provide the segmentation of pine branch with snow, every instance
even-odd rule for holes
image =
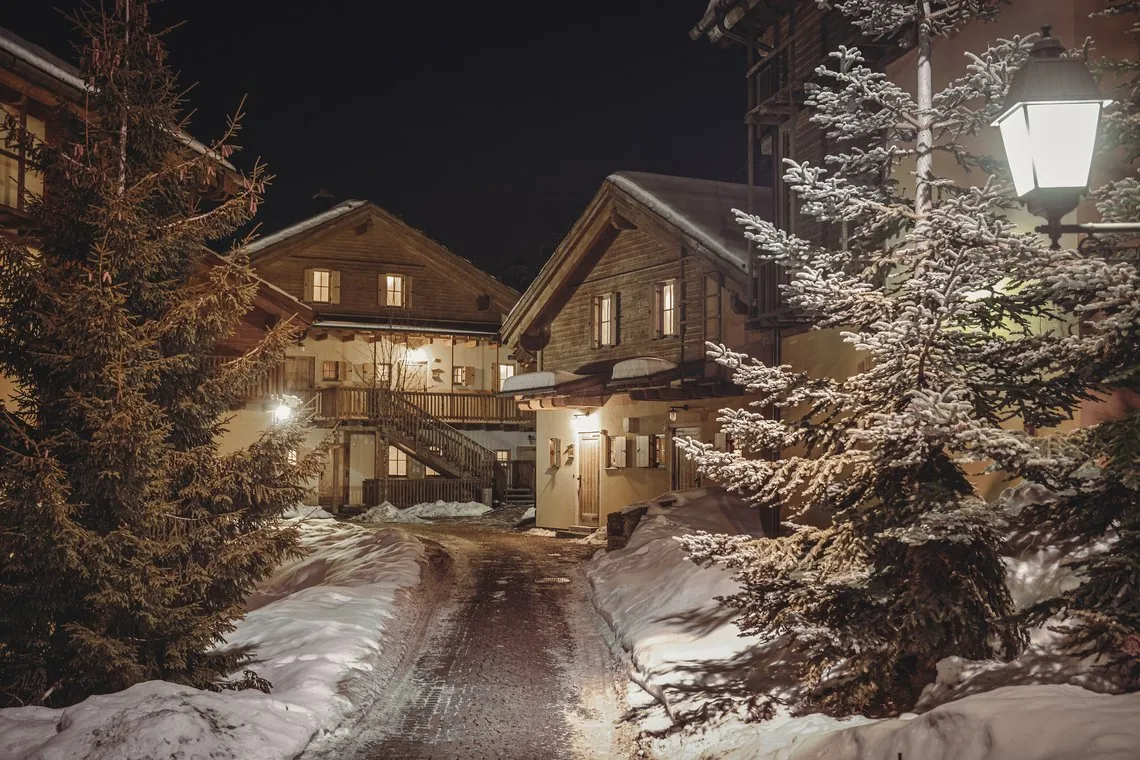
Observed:
[[[736,213],[760,256],[789,270],[783,300],[818,329],[834,329],[864,361],[851,377],[814,378],[785,367],[769,367],[722,346],[709,345],[710,356],[756,399],[747,410],[722,410],[721,427],[740,445],[732,454],[693,440],[679,443],[705,475],[764,507],[779,507],[792,522],[791,535],[758,542],[735,542],[703,535],[686,540],[694,559],[733,566],[744,590],[727,602],[739,608],[745,632],[790,635],[804,663],[805,690],[797,706],[838,714],[884,714],[909,709],[943,657],[1013,657],[1026,641],[1005,586],[1000,552],[1004,516],[975,491],[966,472],[1000,469],[1062,490],[1084,462],[1080,448],[1032,435],[1068,420],[1124,367],[1137,291],[1136,270],[1118,262],[1092,261],[1075,251],[1050,251],[1039,236],[1020,230],[1007,216],[1017,203],[1002,162],[972,150],[972,140],[997,117],[1012,75],[1025,60],[1034,37],[999,40],[982,53],[966,56],[961,74],[935,93],[930,40],[973,20],[992,18],[1000,3],[851,2],[834,2],[868,35],[913,43],[918,86],[912,94],[873,69],[859,50],[841,47],[817,73],[822,85],[810,88],[806,104],[836,149],[823,166],[788,161],[784,181],[800,199],[800,211],[825,223],[846,223],[850,241],[846,250],[821,247],[750,214]],[[977,183],[960,184],[963,171]]]

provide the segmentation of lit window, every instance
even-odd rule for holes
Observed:
[[[314,302],[325,303],[331,302],[332,290],[332,272],[329,270],[315,269],[310,271],[311,282],[310,283],[310,300]]]
[[[464,386],[471,386],[475,385],[475,367],[455,366],[453,369],[453,385]]]
[[[406,298],[405,275],[387,274],[383,275],[384,289],[384,305],[391,307],[404,307],[406,303]]]
[[[498,364],[497,381],[497,389],[501,390],[505,381],[516,374],[516,366],[512,364]]]
[[[618,339],[618,298],[615,292],[593,298],[593,342],[595,348],[613,346],[617,345]]]
[[[340,362],[334,361],[324,361],[322,364],[322,381],[336,381],[340,380]]]
[[[401,450],[393,446],[389,446],[388,453],[388,477],[407,477],[407,472],[408,462],[407,455]]]
[[[676,305],[676,281],[668,281],[656,284],[655,311],[656,337],[672,337],[678,335],[678,315]]]
[[[504,450],[495,450],[495,457],[497,462],[502,463],[509,463],[511,460],[511,453],[509,449]]]

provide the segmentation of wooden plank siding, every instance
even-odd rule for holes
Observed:
[[[740,298],[743,287],[712,264],[707,257],[692,253],[680,241],[653,228],[647,220],[641,220],[646,229],[623,230],[605,250],[588,275],[551,322],[549,344],[543,353],[543,368],[573,371],[596,362],[614,361],[643,356],[652,356],[679,364],[704,358],[706,338],[720,338],[733,327],[730,303],[734,293]],[[592,347],[592,306],[594,297],[611,292],[620,293],[619,341],[616,346]],[[656,338],[655,290],[658,283],[669,280],[676,281],[679,336]],[[718,274],[723,283],[720,301],[724,326],[720,336],[705,336],[705,276]],[[737,320],[743,327],[743,316]]]
[[[305,298],[304,275],[306,269],[322,268],[340,272],[339,303],[311,303],[321,318],[364,317],[385,323],[404,324],[439,321],[485,323],[497,327],[518,298],[518,294],[398,221],[390,219],[380,210],[368,204],[309,233],[290,238],[254,256],[254,266],[260,275],[300,300]],[[380,277],[386,274],[399,274],[407,278],[406,307],[383,307]]]

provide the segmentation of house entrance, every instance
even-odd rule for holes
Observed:
[[[365,480],[375,479],[376,439],[374,433],[356,433],[346,435],[348,447],[348,473],[347,482],[348,488],[347,503],[351,505],[364,505],[363,485]]]
[[[579,433],[577,449],[578,485],[578,525],[596,527],[599,523],[600,440],[598,432]]]
[[[699,440],[700,429],[696,427],[679,427],[670,429],[671,467],[671,490],[682,490],[700,487],[700,479],[696,466],[675,443],[677,437],[691,437]]]

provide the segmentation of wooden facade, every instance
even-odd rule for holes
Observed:
[[[453,323],[487,326],[493,334],[518,298],[518,293],[372,203],[351,202],[332,209],[328,221],[275,243],[270,239],[250,247],[253,263],[258,273],[299,300],[306,300],[305,272],[317,269],[338,273],[339,285],[335,300],[309,302],[324,320],[352,317],[408,326]],[[406,306],[391,307],[383,305],[383,276],[396,274],[406,279]]]

